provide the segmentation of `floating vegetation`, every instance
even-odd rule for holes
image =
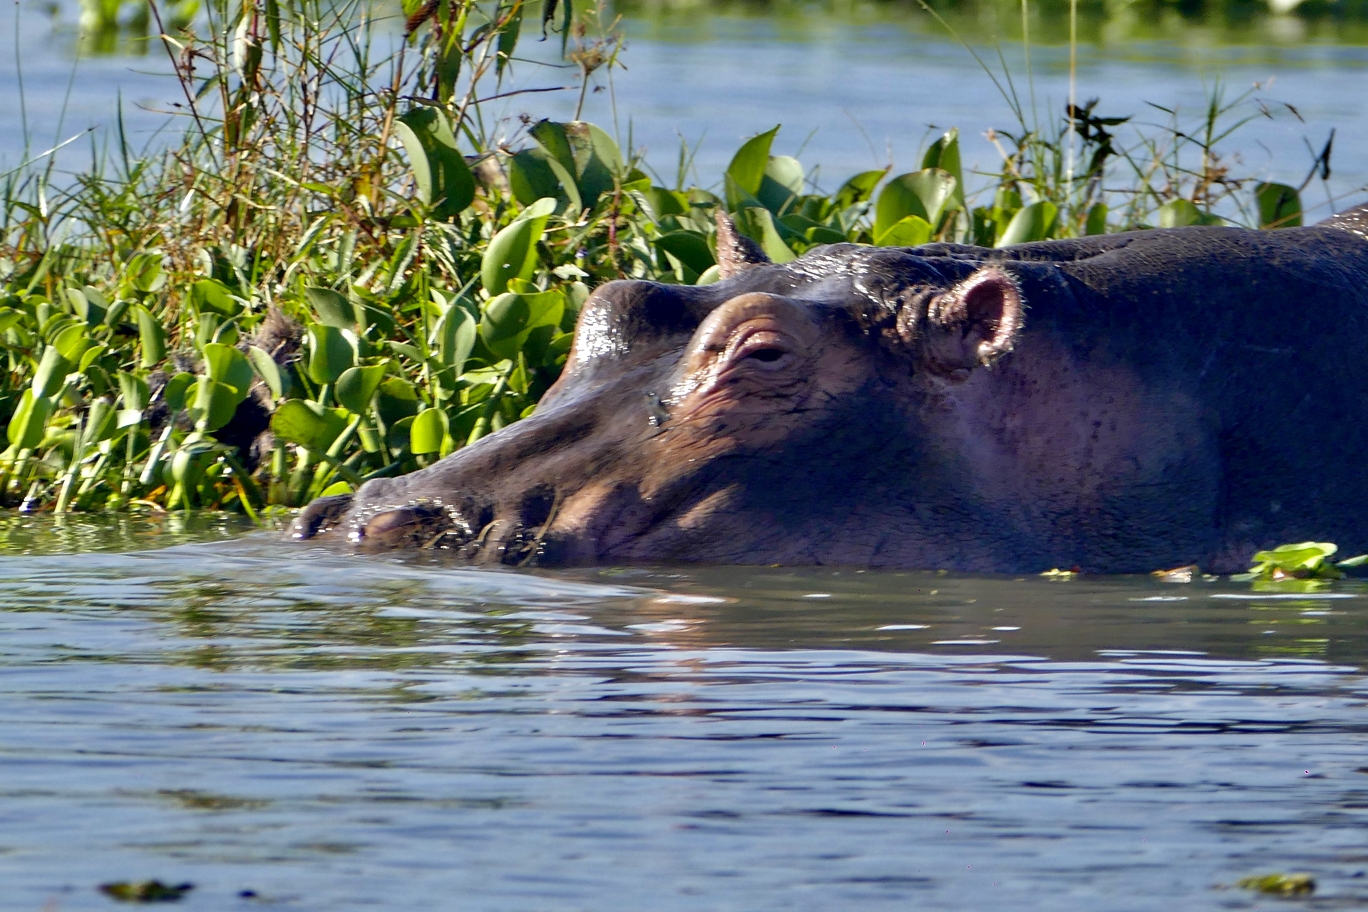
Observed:
[[[872,170],[825,190],[798,159],[773,153],[778,126],[749,140],[735,154],[719,188],[688,186],[686,153],[674,184],[647,173],[637,152],[585,121],[494,123],[481,106],[501,85],[524,33],[554,32],[577,77],[581,105],[590,81],[615,68],[621,44],[593,5],[404,1],[405,39],[389,54],[370,5],[294,0],[210,0],[200,16],[177,30],[153,2],[151,19],[183,88],[184,135],[163,152],[139,154],[122,133],[79,174],[57,172],[55,152],[0,177],[0,412],[9,445],[0,455],[0,502],[29,511],[222,509],[254,517],[424,466],[530,413],[563,367],[579,311],[594,285],[618,277],[691,284],[716,280],[714,213],[722,209],[778,263],[830,242],[913,245],[935,240],[998,245],[1143,227],[1232,222],[1270,229],[1300,222],[1300,188],[1235,176],[1215,148],[1233,129],[1272,110],[1245,95],[1228,102],[1216,95],[1198,123],[1136,130],[1126,118],[1099,115],[1096,102],[1069,108],[1055,124],[995,132],[1002,168],[971,188],[961,167],[958,133],[952,129],[929,146],[917,171]]]
[[[1301,873],[1288,874],[1274,873],[1241,879],[1236,883],[1238,887],[1263,893],[1284,896],[1301,896],[1313,894],[1317,886],[1311,874]]]
[[[1329,559],[1339,550],[1335,543],[1310,542],[1280,545],[1274,549],[1256,552],[1252,559],[1255,565],[1247,573],[1231,576],[1234,581],[1268,581],[1275,582],[1299,580],[1314,581],[1341,579],[1344,575],[1343,569],[1360,566],[1368,562],[1368,553],[1333,563]]]
[[[101,892],[119,901],[143,903],[179,901],[185,894],[195,887],[192,883],[183,883],[172,887],[157,880],[106,883],[99,886]]]

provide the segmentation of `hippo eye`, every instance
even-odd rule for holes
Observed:
[[[768,363],[777,361],[783,357],[787,353],[783,350],[778,348],[760,348],[747,353],[746,357],[752,359]]]

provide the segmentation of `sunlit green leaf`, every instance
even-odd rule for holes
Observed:
[[[163,398],[173,415],[186,407],[186,392],[196,379],[194,375],[188,372],[180,372],[169,379],[162,391]]]
[[[318,318],[319,323],[341,329],[353,329],[357,322],[354,309],[350,301],[340,293],[323,287],[311,286],[305,289],[305,296]]]
[[[930,242],[933,230],[931,224],[919,216],[910,215],[893,224],[881,234],[876,234],[875,243],[879,246],[899,246],[908,247],[917,246]]]
[[[448,430],[448,419],[443,409],[429,408],[419,413],[413,420],[409,430],[409,449],[416,454],[428,454],[440,452]]]
[[[474,199],[475,189],[474,179],[457,143],[446,113],[436,107],[423,106],[414,108],[397,119],[395,131],[407,152],[420,199],[432,208],[432,215],[439,220],[450,220],[467,208]]]
[[[365,414],[369,409],[371,401],[387,373],[389,361],[374,365],[353,367],[345,371],[337,380],[335,391],[338,402],[355,414]]]
[[[144,307],[136,307],[141,345],[141,365],[146,368],[156,367],[164,360],[166,349],[166,336],[165,331],[155,317]]]
[[[247,356],[256,374],[264,382],[274,398],[279,399],[284,396],[287,388],[286,383],[286,376],[270,355],[262,349],[256,346],[249,346]]]
[[[306,371],[312,381],[319,384],[332,383],[356,361],[356,347],[343,329],[322,324],[309,324],[306,328],[308,343],[308,357]]]
[[[531,333],[542,327],[554,328],[558,326],[565,301],[563,293],[553,291],[523,295],[508,293],[497,296],[487,304],[479,326],[479,335],[491,352],[501,358],[515,359],[526,344]]]
[[[1299,192],[1294,188],[1280,183],[1259,183],[1254,190],[1259,212],[1259,223],[1261,228],[1268,229],[1298,227],[1303,223],[1301,202]]]
[[[1019,210],[1008,224],[996,246],[1001,247],[1042,240],[1049,238],[1055,227],[1058,211],[1055,205],[1047,201],[1038,201]]]
[[[47,422],[52,412],[53,404],[50,399],[35,396],[32,389],[25,389],[7,427],[7,436],[10,443],[18,450],[36,448],[43,439]]]
[[[278,407],[271,419],[271,428],[274,434],[281,439],[298,445],[317,453],[325,453],[350,422],[346,409],[329,408],[307,400],[291,399],[284,402]]]
[[[952,175],[938,168],[929,168],[920,171],[902,175],[891,179],[880,192],[876,206],[874,233],[878,237],[907,216],[917,216],[934,226],[938,226],[944,213],[955,205],[958,183]]]
[[[218,382],[226,384],[238,391],[239,395],[246,396],[253,378],[253,371],[246,355],[234,347],[217,343],[209,343],[200,350],[205,362],[205,371],[208,376]]]

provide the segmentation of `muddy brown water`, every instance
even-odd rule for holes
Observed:
[[[1254,592],[1248,583],[1163,584],[1147,578],[1047,580],[774,568],[609,568],[556,572],[475,571],[421,559],[363,558],[292,545],[219,519],[78,521],[8,517],[0,527],[0,907],[31,910],[109,908],[98,883],[149,878],[194,885],[184,909],[458,908],[463,910],[1070,909],[1286,908],[1230,885],[1254,873],[1306,871],[1319,887],[1303,908],[1364,908],[1368,892],[1368,587],[1350,581],[1311,595]]]

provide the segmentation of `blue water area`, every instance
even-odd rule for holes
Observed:
[[[987,131],[1023,132],[1007,99],[1014,95],[1031,128],[1056,125],[1070,94],[1068,48],[1037,45],[1028,54],[1019,42],[998,42],[996,26],[966,36],[976,51],[962,47],[909,5],[904,19],[892,13],[876,23],[829,24],[809,30],[762,18],[676,17],[663,23],[625,19],[625,69],[599,72],[582,114],[647,152],[647,162],[665,183],[674,184],[681,141],[695,152],[689,179],[714,185],[742,139],[783,123],[776,153],[799,153],[821,187],[832,189],[852,173],[889,164],[908,171],[919,166],[919,151],[947,127],[962,129],[965,168],[997,172],[1002,160]],[[1170,117],[1151,105],[1177,110],[1180,127],[1195,128],[1214,92],[1231,101],[1249,91],[1252,98],[1227,123],[1246,114],[1255,119],[1218,146],[1233,173],[1300,185],[1333,128],[1335,137],[1331,179],[1312,183],[1304,196],[1314,218],[1363,201],[1368,178],[1368,46],[1298,41],[1297,20],[1285,19],[1290,34],[1281,43],[1229,44],[1194,27],[1187,42],[1091,43],[1078,48],[1075,95],[1079,101],[1100,97],[1099,114],[1133,117],[1150,134]],[[184,124],[175,116],[184,100],[160,45],[148,44],[142,56],[81,57],[71,10],[54,20],[37,6],[21,5],[9,14],[19,40],[0,42],[0,162],[12,166],[29,155],[76,137],[60,158],[63,169],[87,165],[91,147],[111,140],[120,97],[126,129],[134,147],[163,142]],[[525,40],[505,90],[563,87],[563,91],[518,95],[489,103],[486,110],[504,123],[495,133],[517,136],[520,115],[569,119],[576,109],[575,69],[553,67],[559,42]],[[1135,134],[1122,127],[1120,144],[1146,159]],[[124,52],[145,46],[125,41]]]
[[[1261,592],[1230,582],[1159,583],[1147,578],[1062,581],[770,568],[660,568],[511,573],[308,549],[220,523],[189,527],[142,521],[61,523],[36,519],[7,523],[0,545],[0,873],[6,909],[110,909],[99,884],[150,879],[193,884],[185,909],[681,910],[982,909],[1116,910],[1289,908],[1234,884],[1271,871],[1311,873],[1318,890],[1299,907],[1340,910],[1368,905],[1368,591],[1350,582],[1317,593]]]

